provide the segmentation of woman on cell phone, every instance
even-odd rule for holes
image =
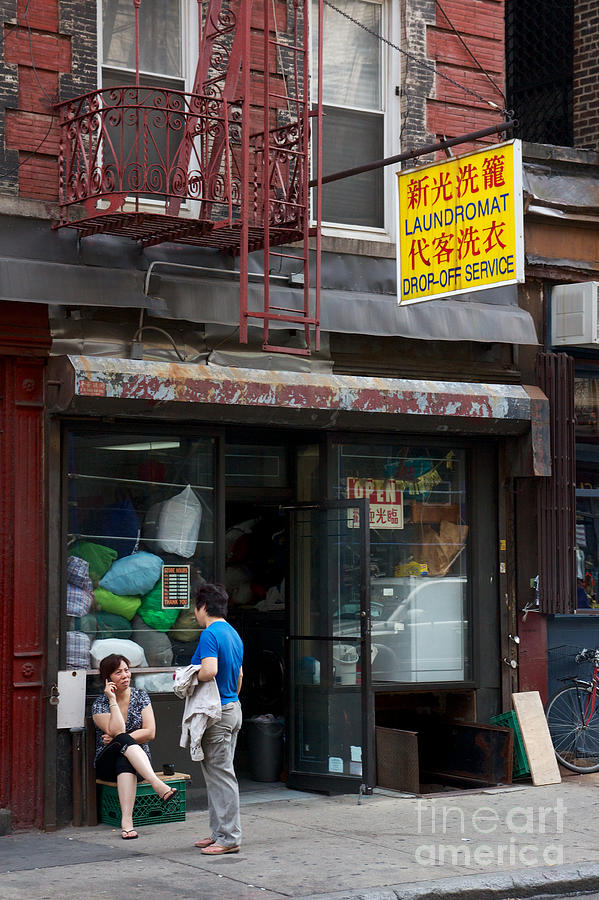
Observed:
[[[105,685],[104,693],[95,699],[92,708],[92,714],[96,729],[96,751],[94,763],[97,777],[104,781],[116,781],[121,811],[122,840],[136,839],[138,835],[134,829],[132,816],[138,780],[146,779],[164,803],[171,800],[177,792],[176,788],[168,787],[153,771],[148,741],[154,739],[156,730],[153,710],[147,691],[130,686],[131,675],[128,658],[118,654],[110,654],[99,663],[100,676]]]

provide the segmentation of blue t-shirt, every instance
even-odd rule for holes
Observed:
[[[238,700],[237,689],[237,681],[243,660],[243,644],[236,630],[227,621],[215,621],[201,633],[198,645],[191,661],[195,665],[200,664],[205,657],[216,657],[218,665],[218,671],[215,679],[219,690],[222,705]]]

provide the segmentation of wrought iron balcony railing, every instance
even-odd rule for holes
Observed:
[[[268,167],[264,158],[264,133],[249,135],[249,114],[245,114],[241,102],[144,85],[105,88],[57,105],[60,123],[59,189],[60,225],[75,227],[84,235],[102,232],[127,235],[146,244],[174,241],[238,250],[242,226],[246,224],[250,249],[263,247],[265,226],[270,232],[271,245],[300,239],[308,211],[306,182],[307,148],[302,124],[297,122],[270,130],[268,137]],[[246,180],[247,209],[242,208]],[[268,180],[268,193],[265,199],[263,187]]]

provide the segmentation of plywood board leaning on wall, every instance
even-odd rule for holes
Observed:
[[[535,786],[560,783],[561,777],[541,699],[538,691],[512,693],[514,708],[520,728],[530,767],[532,781]]]

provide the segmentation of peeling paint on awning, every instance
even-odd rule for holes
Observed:
[[[471,431],[468,422],[504,423],[503,433],[531,432],[535,474],[550,475],[549,462],[548,399],[537,389],[519,385],[437,381],[242,369],[209,365],[182,364],[95,357],[67,356],[56,370],[63,375],[59,407],[67,410],[74,398],[126,401],[149,401],[155,404],[182,404],[181,415],[185,416],[184,405],[236,406],[307,411],[345,412],[362,414],[443,419],[455,425],[461,424],[464,433]]]

